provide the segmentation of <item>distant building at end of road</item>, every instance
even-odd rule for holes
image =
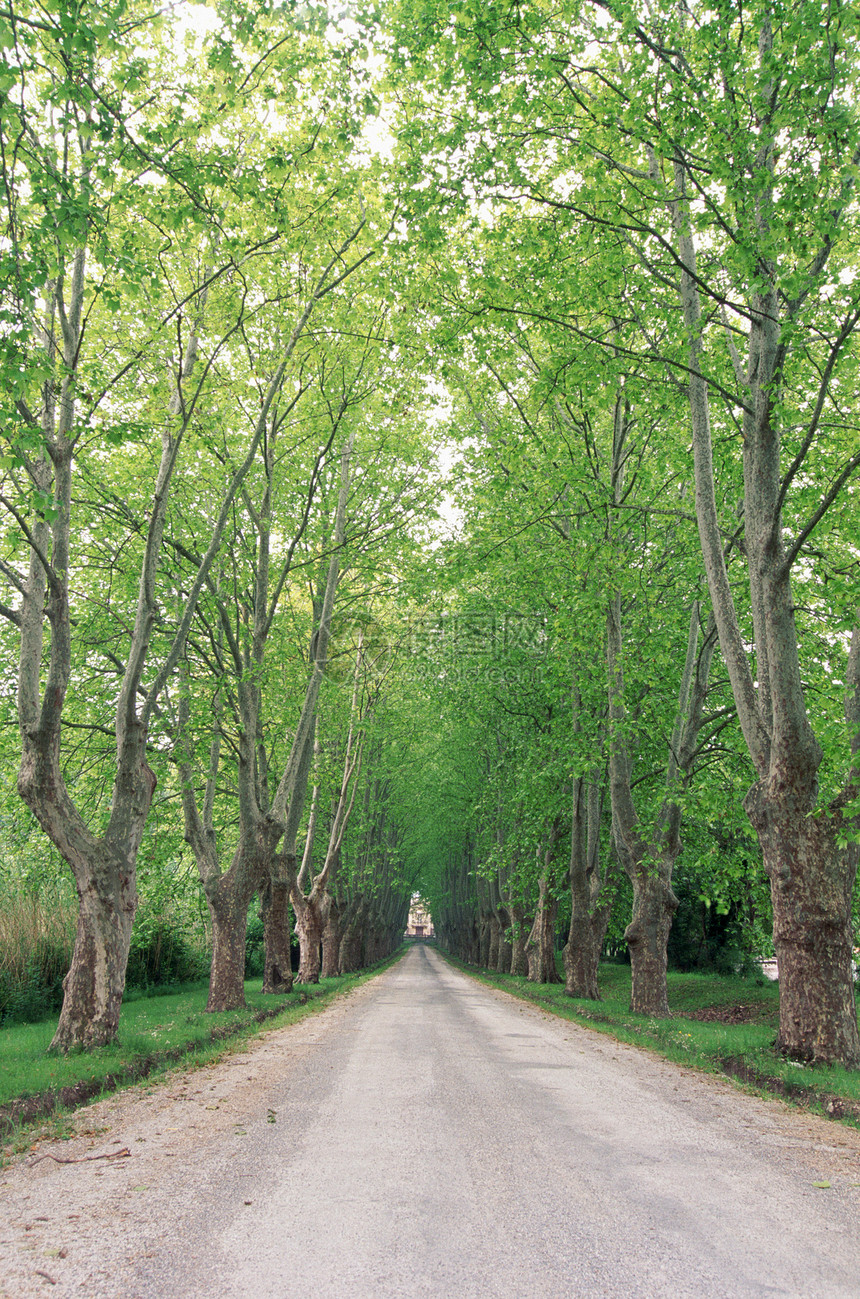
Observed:
[[[425,938],[434,936],[434,930],[431,916],[422,900],[417,897],[413,897],[409,913],[405,937]]]

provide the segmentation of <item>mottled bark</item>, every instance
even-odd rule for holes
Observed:
[[[528,980],[537,983],[560,983],[555,957],[555,925],[558,907],[558,900],[547,895],[545,882],[541,880],[541,892],[533,925],[525,946],[528,968]]]
[[[511,918],[506,908],[500,907],[498,911],[499,927],[498,958],[495,969],[501,973],[510,973],[511,963],[513,948]]]
[[[349,916],[344,927],[339,950],[338,968],[341,973],[353,972],[360,968],[363,942],[363,929],[369,909],[369,898],[363,894],[359,901],[351,904]]]
[[[334,897],[328,896],[323,910],[324,920],[322,935],[322,957],[321,978],[331,978],[340,973],[339,957],[342,932],[340,909]]]
[[[264,931],[264,966],[262,992],[268,994],[290,993],[294,981],[291,966],[291,936],[289,899],[290,885],[287,879],[279,878],[280,872],[273,866],[270,879],[265,883],[261,892],[261,913]]]
[[[601,802],[597,778],[592,776],[589,780],[580,777],[574,781],[570,872],[571,894],[571,920],[563,956],[565,972],[565,992],[572,997],[596,1000],[600,997],[598,981],[599,960],[611,912],[611,897],[606,895],[599,853]]]
[[[212,925],[213,950],[206,1010],[210,1012],[228,1011],[246,1006],[244,988],[247,912],[254,890],[238,887],[236,877],[227,872],[205,893]]]
[[[489,941],[487,957],[487,965],[489,969],[495,970],[498,969],[500,941],[500,926],[498,916],[495,912],[489,919]]]
[[[667,982],[667,944],[678,900],[665,875],[671,875],[671,868],[665,854],[655,868],[645,859],[632,868],[634,899],[632,918],[624,933],[631,957],[631,1011],[637,1014],[668,1018],[669,1012]]]
[[[296,933],[299,939],[300,949],[300,960],[297,981],[302,984],[315,984],[319,982],[321,970],[321,949],[323,926],[323,919],[318,901],[314,899],[313,903],[306,901],[304,906],[297,910],[296,921]]]
[[[523,977],[527,976],[529,966],[526,951],[526,944],[531,928],[531,922],[526,916],[523,906],[518,903],[511,903],[511,957],[510,972],[512,976]]]
[[[74,1048],[89,1050],[112,1041],[117,1032],[133,923],[137,902],[134,870],[123,870],[110,860],[102,861],[103,850],[93,852],[88,862],[75,872],[78,901],[78,910],[74,951],[70,968],[63,981],[64,997],[59,1023],[51,1045],[52,1049],[64,1051]]]
[[[780,999],[778,1049],[793,1059],[813,1062],[860,1061],[852,964],[853,948],[852,897],[857,867],[857,847],[839,848],[837,841],[841,828],[839,810],[812,815],[805,800],[793,798],[791,788],[775,793],[755,785],[744,804],[762,847],[765,869],[770,880],[774,922],[774,943],[778,962]]]
[[[530,982],[545,983],[560,983],[555,954],[556,922],[558,907],[558,900],[551,888],[552,858],[561,833],[561,823],[558,819],[552,825],[543,853],[543,867],[539,882],[539,897],[534,921],[525,948],[528,964],[528,978]]]
[[[565,991],[567,995],[575,998],[600,1000],[598,972],[603,942],[611,911],[608,903],[592,913],[587,897],[575,900],[563,956],[565,972]]]

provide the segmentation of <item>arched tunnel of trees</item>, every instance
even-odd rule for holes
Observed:
[[[376,961],[400,944],[412,895],[425,899],[441,947],[461,959],[564,984],[572,997],[598,998],[601,954],[631,961],[633,1010],[667,1015],[666,966],[736,970],[775,953],[780,968],[780,1047],[794,1058],[860,1063],[852,963],[857,921],[860,720],[857,174],[860,158],[857,9],[839,2],[640,6],[635,0],[557,7],[397,0],[378,9],[220,0],[157,12],[135,0],[12,0],[0,16],[2,480],[2,759],[0,881],[5,1009],[16,977],[41,977],[63,1002],[54,1047],[65,1050],[112,1040],[126,980],[210,974],[210,1010],[241,1005],[246,966],[273,992]]]

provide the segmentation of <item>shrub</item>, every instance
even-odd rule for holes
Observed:
[[[264,929],[263,922],[256,905],[252,903],[251,909],[249,909],[246,933],[245,979],[262,977],[265,965]]]
[[[141,911],[133,932],[126,978],[126,987],[138,989],[194,982],[206,977],[208,972],[209,954],[201,942],[187,933],[180,919],[168,911],[156,913]]]

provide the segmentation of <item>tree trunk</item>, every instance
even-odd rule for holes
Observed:
[[[521,977],[527,976],[529,965],[526,953],[526,945],[527,937],[531,927],[525,916],[523,908],[520,904],[514,903],[511,907],[511,957],[510,972],[512,976]]]
[[[500,938],[500,926],[498,916],[494,913],[489,921],[489,927],[488,968],[492,970],[497,970],[499,958]]]
[[[568,939],[564,950],[565,990],[568,996],[584,999],[600,1000],[598,974],[600,957],[611,913],[611,900],[607,899],[595,908],[591,907],[587,897],[574,897]]]
[[[793,1059],[858,1065],[860,1060],[852,964],[852,896],[858,857],[858,847],[839,848],[837,840],[841,826],[840,813],[812,815],[804,803],[785,795],[769,797],[760,783],[746,796],[745,807],[762,846],[765,869],[770,880],[780,995],[778,1049]]]
[[[145,729],[136,723],[129,726],[114,782],[114,797],[110,821],[103,839],[92,835],[67,793],[59,767],[58,744],[39,732],[26,736],[17,790],[73,870],[78,898],[78,916],[72,964],[64,980],[64,999],[59,1023],[51,1045],[52,1050],[88,1049],[111,1042],[117,1034],[132,927],[137,906],[136,859],[156,781],[145,759]]]
[[[316,899],[305,898],[304,905],[296,906],[296,930],[300,946],[300,961],[297,980],[300,984],[317,984],[320,978],[321,968],[321,948],[323,925],[319,904]]]
[[[560,983],[555,958],[555,925],[558,907],[558,900],[549,894],[548,882],[544,876],[540,879],[538,905],[532,929],[525,946],[528,965],[528,981],[539,983]]]
[[[213,938],[213,952],[206,1012],[217,1012],[237,1009],[246,1006],[244,987],[247,911],[253,892],[240,886],[233,869],[206,885],[206,896],[212,922]]]
[[[600,956],[612,909],[612,899],[597,866],[597,827],[595,827],[594,841],[581,853],[572,850],[571,867],[571,916],[567,942],[564,949],[565,991],[568,996],[592,1000],[600,1000],[598,973]]]
[[[840,812],[816,813],[821,752],[807,709],[790,572],[816,520],[814,514],[787,550],[782,525],[787,489],[802,480],[797,463],[787,476],[781,459],[782,385],[791,348],[805,347],[806,327],[785,329],[786,306],[778,289],[771,220],[777,192],[776,163],[782,106],[777,93],[768,95],[770,119],[756,122],[759,142],[755,240],[750,249],[761,271],[750,297],[747,369],[737,365],[739,381],[747,385],[743,423],[744,533],[755,646],[754,668],[735,605],[724,556],[724,538],[717,511],[706,358],[695,240],[689,216],[691,185],[680,156],[675,161],[674,222],[681,265],[680,296],[688,338],[688,390],[692,427],[698,528],[723,659],[726,664],[744,738],[758,776],[744,803],[759,839],[771,886],[775,946],[780,967],[780,1049],[790,1057],[857,1067],[860,1057],[851,958],[850,898],[857,867],[857,847],[838,848]],[[806,278],[797,284],[794,312],[809,297],[814,300],[830,251],[831,235],[822,233],[819,253],[808,259]],[[845,714],[853,733],[849,740],[855,761],[843,794],[846,801],[856,795],[856,693]],[[773,65],[773,32],[769,20],[762,25],[759,41],[759,66]],[[857,688],[859,663],[853,638],[847,673],[849,693]],[[840,213],[838,207],[828,213],[828,223],[835,231]],[[819,391],[822,402],[830,380]]]
[[[598,980],[599,960],[611,912],[611,897],[604,896],[604,883],[599,864],[600,791],[593,773],[590,779],[579,778],[574,783],[570,873],[571,891],[571,917],[567,942],[564,949],[565,993],[572,997],[594,1000],[600,1000]]]
[[[264,888],[261,897],[261,912],[264,930],[264,967],[262,993],[267,994],[282,994],[291,992],[293,984],[291,964],[290,919],[289,898],[290,888],[289,883],[278,879],[274,870],[272,876]]]
[[[481,912],[479,919],[479,929],[478,962],[481,967],[488,968],[490,963],[490,953],[491,939],[490,918],[488,914]]]
[[[332,896],[328,895],[324,908],[324,923],[322,933],[322,965],[321,978],[331,978],[337,976],[340,972],[339,959],[342,930],[340,909]]]
[[[91,1049],[112,1042],[117,1031],[133,922],[137,904],[134,871],[121,872],[111,868],[111,864],[94,861],[89,869],[76,872],[76,883],[79,901],[75,944],[71,966],[63,981],[64,999],[58,1026],[50,1048],[65,1052],[73,1048]],[[107,855],[103,848],[99,856]]]
[[[341,973],[348,973],[356,971],[360,968],[363,937],[363,929],[369,904],[363,895],[358,905],[353,904],[349,909],[351,913],[342,934],[339,953],[338,967]]]
[[[565,991],[568,996],[581,999],[600,1000],[598,975],[599,961],[605,925],[598,944],[587,907],[577,907],[575,902],[571,919],[568,937],[563,954],[565,973]],[[608,924],[608,907],[605,918]]]
[[[632,979],[630,1008],[633,1013],[658,1017],[669,1017],[667,985],[667,943],[678,901],[670,884],[672,865],[662,862],[657,869],[647,858],[630,872],[634,895],[632,918],[624,933],[631,957]]]
[[[513,950],[511,920],[509,913],[505,908],[499,908],[499,933],[498,960],[495,968],[500,973],[510,973],[512,954]]]

